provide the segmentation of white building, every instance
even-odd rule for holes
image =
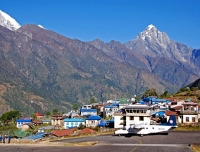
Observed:
[[[89,116],[87,115],[96,116],[97,114],[97,109],[80,109],[80,112],[81,116]]]
[[[16,127],[19,128],[20,128],[24,125],[32,122],[32,118],[20,118],[22,119],[17,119],[16,123],[17,121],[17,123]]]
[[[187,102],[182,104],[183,105],[183,109],[181,110],[180,114],[182,114],[182,123],[198,123],[198,112],[199,114],[198,107],[198,103],[191,102]]]
[[[167,116],[167,122],[168,120],[170,115],[176,115],[177,123],[182,124],[182,123],[185,124],[198,123],[199,115],[198,107],[198,103],[190,102],[183,102],[185,103],[181,103],[183,104],[178,106],[173,106],[173,108],[170,108],[176,111],[166,111],[166,113],[165,113]]]
[[[93,127],[93,128],[99,125],[100,121],[101,121],[101,117],[97,116],[92,116],[88,118],[86,118],[86,127]]]
[[[119,113],[119,112],[114,114],[114,128],[122,128],[124,126],[132,126],[132,125],[144,123],[145,124],[150,124],[150,116],[151,118],[150,111],[150,107],[146,105],[138,104],[132,104],[134,105],[129,105],[120,110],[122,110],[124,111],[123,113]]]
[[[112,116],[113,118],[115,111],[116,113],[119,109],[120,108],[116,105],[114,104],[112,105],[108,105],[104,106],[103,113],[104,116],[107,117]]]

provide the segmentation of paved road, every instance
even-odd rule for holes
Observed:
[[[86,152],[84,151],[91,152],[110,152],[108,151],[117,152],[152,152],[175,152],[173,151],[180,152],[192,152],[189,145],[193,143],[200,143],[200,131],[188,132],[180,132],[176,131],[176,132],[172,131],[174,132],[171,132],[167,135],[147,135],[142,137],[138,136],[124,136],[116,137],[118,136],[108,135],[97,136],[78,138],[74,139],[70,139],[59,141],[62,142],[70,142],[93,141],[98,141],[99,144],[95,145],[96,146],[80,147],[60,147],[56,146],[46,147],[39,145],[28,146],[24,145],[16,145],[18,146],[12,145],[8,146],[8,145],[9,144],[5,145],[0,144],[0,152],[12,152],[10,151],[19,152],[63,152],[61,151],[70,152]]]

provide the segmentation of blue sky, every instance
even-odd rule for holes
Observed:
[[[106,42],[113,40],[119,41],[123,43],[133,39],[150,24],[152,24],[158,28],[161,32],[166,32],[171,39],[177,42],[180,42],[192,48],[200,48],[200,0],[0,0],[0,9],[8,14],[16,20],[21,26],[25,24],[39,24],[49,30],[52,30],[60,34],[70,38],[75,38],[84,41],[91,41],[98,38]]]

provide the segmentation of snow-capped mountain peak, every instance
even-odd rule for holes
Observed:
[[[181,63],[188,61],[188,59],[191,53],[191,49],[187,47],[187,46],[180,43],[175,42],[169,38],[167,34],[164,32],[159,31],[156,27],[151,24],[134,39],[126,43],[125,42],[126,47],[131,48],[129,49],[137,51],[142,54],[153,57],[158,57],[158,56],[167,58],[177,62],[183,62]]]
[[[157,28],[153,25],[151,24],[149,25],[148,25],[147,29],[150,30],[153,28]]]
[[[151,23],[148,27],[147,25],[147,28],[136,37],[139,38],[140,40],[140,38],[144,41],[148,40],[151,41],[153,37],[154,40],[156,38],[157,39],[158,34],[162,33],[153,25]]]
[[[11,30],[15,30],[21,27],[19,24],[19,23],[16,22],[15,19],[14,19],[4,12],[0,10],[0,25],[5,27]]]
[[[45,29],[42,25],[38,25],[38,27]]]

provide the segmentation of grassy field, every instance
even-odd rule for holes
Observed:
[[[193,144],[191,147],[194,152],[200,152],[200,144]]]
[[[189,126],[179,126],[173,130],[180,131],[200,131],[200,126],[191,126],[187,125]]]

